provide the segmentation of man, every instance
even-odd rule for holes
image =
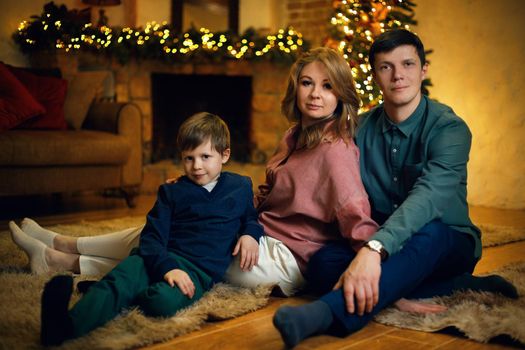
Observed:
[[[375,80],[382,90],[384,103],[363,115],[356,138],[361,155],[360,164],[363,181],[370,198],[374,218],[381,226],[368,243],[355,254],[347,244],[335,243],[321,249],[310,260],[307,279],[317,292],[325,294],[318,301],[298,307],[282,307],[275,313],[274,322],[286,344],[291,347],[310,335],[326,332],[350,334],[365,326],[377,312],[403,297],[418,298],[449,294],[458,289],[469,289],[499,292],[510,297],[517,297],[517,290],[500,276],[476,277],[470,275],[481,255],[480,230],[470,221],[466,199],[467,165],[471,143],[471,134],[466,124],[449,107],[431,100],[421,94],[421,86],[428,69],[423,45],[417,36],[406,30],[392,30],[379,36],[371,47],[369,58]],[[438,307],[403,300],[401,305],[412,311],[427,312],[441,311]]]

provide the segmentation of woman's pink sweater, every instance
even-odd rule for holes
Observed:
[[[316,148],[295,150],[294,133],[297,126],[287,131],[280,143],[274,156],[269,160],[266,170],[266,183],[259,187],[259,193],[254,197],[259,213],[259,221],[263,226],[266,234],[283,242],[293,253],[302,272],[306,272],[306,265],[310,257],[327,242],[345,238],[356,251],[376,232],[378,225],[370,218],[371,212],[369,201],[361,180],[359,168],[359,151],[353,141],[346,143],[340,139],[333,141],[323,140]]]

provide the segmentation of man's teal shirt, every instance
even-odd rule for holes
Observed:
[[[467,166],[472,136],[466,123],[454,113],[450,107],[431,100],[423,96],[416,110],[404,121],[398,124],[391,122],[381,105],[362,115],[356,137],[356,142],[360,150],[360,165],[363,182],[370,199],[374,218],[381,226],[373,238],[381,241],[391,256],[400,250],[406,240],[430,221],[437,219],[454,229],[472,235],[475,241],[475,256],[479,258],[481,254],[480,230],[470,221],[467,200]]]

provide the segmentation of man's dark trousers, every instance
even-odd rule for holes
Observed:
[[[312,291],[319,294],[325,294],[319,299],[329,305],[336,320],[347,334],[355,332],[363,327],[381,310],[403,297],[414,298],[449,295],[456,289],[461,289],[460,276],[466,273],[472,273],[477,261],[473,256],[474,248],[474,241],[468,234],[456,231],[439,221],[435,220],[426,225],[409,239],[398,253],[391,256],[381,265],[381,275],[379,283],[379,301],[372,311],[361,316],[347,313],[342,289],[331,291],[334,285],[356,255],[347,242],[339,242],[327,245],[314,254],[309,262],[307,270],[307,280]]]

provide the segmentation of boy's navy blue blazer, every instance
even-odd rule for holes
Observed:
[[[216,282],[221,281],[232,259],[233,249],[240,235],[249,234],[258,242],[263,233],[263,228],[257,221],[257,212],[254,207],[251,178],[228,172],[222,172],[216,185],[211,192],[189,180],[186,176],[180,177],[176,183],[164,184],[159,187],[156,203],[147,216],[147,221],[140,238],[139,254],[143,259],[153,281],[161,281],[167,272],[178,267],[176,262],[169,256],[168,251],[187,259],[205,272]]]

